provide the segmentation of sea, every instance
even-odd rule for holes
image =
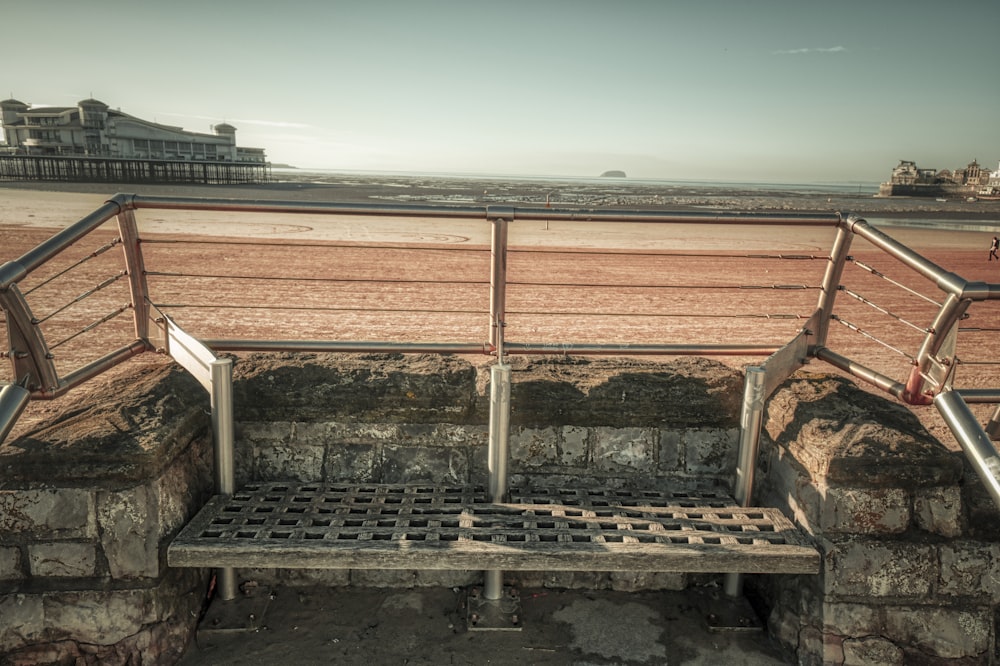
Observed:
[[[827,194],[876,196],[880,184],[873,182],[861,181],[796,183],[791,182],[742,181],[679,179],[653,179],[626,177],[587,177],[467,173],[449,172],[410,172],[316,169],[274,168],[271,173],[276,180],[305,181],[317,184],[337,184],[365,179],[380,181],[387,179],[408,179],[454,181],[507,182],[558,186],[573,185],[641,189],[648,188],[710,190],[736,190],[750,192],[780,192],[823,195]]]
[[[971,202],[958,198],[948,201],[919,198],[878,198],[879,183],[868,181],[786,182],[679,179],[651,179],[627,177],[587,177],[431,172],[410,172],[280,168],[272,168],[272,178],[279,182],[295,182],[319,185],[379,185],[389,191],[379,199],[411,202],[416,201],[463,204],[489,203],[493,194],[509,203],[511,190],[516,190],[527,205],[547,201],[547,195],[558,195],[553,200],[564,204],[626,207],[630,205],[682,205],[686,208],[703,208],[709,210],[740,210],[741,206],[766,207],[765,199],[779,199],[783,205],[795,207],[795,200],[807,205],[802,210],[848,211],[857,213],[876,226],[980,232],[994,234],[1000,233],[1000,202]],[[413,189],[438,190],[437,196],[412,194]],[[455,194],[459,190],[474,190],[476,194]],[[913,217],[906,216],[905,211],[917,212]],[[483,187],[484,197],[478,194],[479,187]]]

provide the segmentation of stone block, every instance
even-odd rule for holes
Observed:
[[[865,637],[854,639],[847,639],[843,640],[844,666],[903,666],[905,662],[905,656],[903,650],[887,640],[877,637]]]
[[[513,370],[511,396],[513,424],[540,427],[568,425],[621,427],[733,427],[738,425],[742,380],[741,372],[713,360],[687,357],[668,364],[640,359],[571,358],[553,356],[542,358],[513,357],[510,361]]]
[[[961,519],[962,511],[961,490],[957,487],[950,486],[920,489],[915,493],[914,502],[914,512],[915,522],[917,526],[929,532],[950,538],[958,537],[962,534]]]
[[[863,596],[879,598],[927,598],[938,576],[936,552],[932,546],[903,542],[891,542],[885,543],[862,540],[853,540],[834,544],[826,541],[826,564],[823,578],[825,593],[829,595],[854,597]]]
[[[845,378],[828,375],[801,374],[778,389],[767,403],[764,428],[771,439],[787,449],[817,482],[833,486],[880,488],[892,487],[912,490],[923,487],[956,485],[962,477],[962,460],[931,436],[908,408],[866,391]]]
[[[0,539],[4,533],[16,534],[20,537],[32,537],[50,539],[68,539],[91,538],[96,535],[93,494],[85,490],[72,488],[37,490],[0,490]]]
[[[898,534],[906,530],[910,522],[911,515],[909,494],[905,491],[897,488],[873,489],[838,487],[827,487],[821,510],[821,520],[820,527],[824,534]]]
[[[249,421],[236,424],[239,442],[253,444],[262,442],[269,443],[282,442],[286,443],[291,441],[293,433],[293,422],[288,421],[260,422]]]
[[[64,640],[97,646],[115,645],[139,635],[157,622],[160,628],[180,625],[182,634],[190,635],[191,620],[200,608],[207,585],[204,573],[191,569],[170,569],[156,588],[113,590],[88,590],[48,593],[43,596],[44,613],[46,625],[46,640],[53,642]],[[148,650],[144,649],[132,658],[139,664],[137,657]],[[165,646],[156,646],[153,651],[159,651]]]
[[[1000,544],[990,544],[972,541],[953,541],[939,545],[940,571],[940,579],[937,592],[942,595],[966,597],[986,597],[996,601],[1000,600],[1000,578],[996,575],[1000,570]]]
[[[417,483],[452,484],[463,485],[469,483],[469,466],[468,453],[464,448],[386,445],[382,447],[381,481],[385,483]]]
[[[383,443],[398,442],[403,438],[403,426],[395,423],[364,423],[342,422],[330,422],[322,425],[326,427],[328,432],[328,441],[331,445],[356,444],[378,445]]]
[[[913,607],[890,607],[885,608],[885,637],[897,644],[912,646],[934,657],[944,659],[956,659],[982,657],[992,646],[992,630],[993,624],[992,611],[988,608],[965,608],[961,609],[931,606]]]
[[[823,633],[840,635],[846,637],[856,637],[870,635],[879,624],[878,608],[862,603],[852,603],[820,602],[821,606]]]
[[[130,579],[146,577],[157,577],[159,573],[159,527],[156,489],[151,486],[141,486],[127,491],[98,494],[97,512],[100,529],[100,542],[106,556],[111,576],[116,579]]]
[[[675,429],[660,429],[659,434],[659,443],[657,455],[658,471],[663,474],[677,473],[683,471],[684,467],[683,445],[682,440],[684,431]]]
[[[25,645],[40,641],[44,638],[46,626],[43,601],[40,595],[11,594],[9,595],[0,595],[0,640],[0,657],[10,651]]]
[[[561,430],[559,465],[582,468],[587,465],[587,446],[589,434],[589,428],[574,426],[564,426]]]
[[[327,449],[324,466],[325,473],[324,480],[335,482],[351,482],[370,483],[378,481],[381,475],[382,460],[380,449],[376,446],[364,444],[331,444]]]
[[[50,628],[50,634],[53,639],[71,639],[78,642],[99,645],[110,645],[138,632],[142,626],[156,619],[151,607],[140,591],[98,592],[87,591],[47,595],[44,600],[46,621]]]
[[[765,474],[760,475],[755,491],[756,495],[765,506],[774,506],[790,517],[797,526],[812,534],[821,534],[820,510],[823,503],[822,495],[806,471],[782,448],[772,446],[766,454],[769,460]]]
[[[293,422],[289,424],[289,440],[284,441],[293,441],[296,445],[307,446],[325,446],[331,439],[332,424],[328,422]],[[270,441],[283,441],[276,438]],[[257,439],[262,443],[267,440]]]
[[[686,470],[692,474],[732,474],[736,468],[738,456],[739,431],[735,429],[689,429],[684,432],[683,437]]]
[[[88,543],[60,542],[47,543],[31,544],[28,548],[28,557],[31,575],[39,577],[89,577],[95,575],[96,555],[95,545]]]
[[[488,426],[466,426],[447,424],[403,424],[399,428],[396,438],[391,442],[407,446],[460,447],[469,447],[486,446],[488,442]]]
[[[558,428],[534,428],[524,427],[514,429],[510,436],[510,460],[513,468],[536,468],[555,465],[559,463]]]
[[[323,467],[326,448],[320,445],[306,445],[299,442],[294,442],[287,444],[258,444],[256,466],[258,478],[270,480],[295,480],[305,482],[315,482],[323,479]]]
[[[635,471],[647,472],[653,468],[654,438],[652,430],[640,428],[611,428],[599,427],[593,429],[594,440],[593,453],[593,464],[595,471],[610,472]]]
[[[24,578],[24,572],[21,565],[21,553],[19,548],[15,547],[0,546],[0,581],[18,580]]]
[[[192,443],[191,447],[153,483],[156,505],[158,509],[159,537],[172,536],[201,508],[215,489],[214,476],[214,457],[210,438],[203,438]]]
[[[395,354],[301,354],[290,364],[289,359],[261,354],[244,357],[235,365],[233,395],[237,418],[242,421],[267,421],[294,418],[301,422],[330,421],[368,423],[466,423],[476,417],[476,370],[469,362],[458,357],[431,354],[406,356]]]

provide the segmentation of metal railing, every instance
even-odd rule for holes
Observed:
[[[968,281],[925,258],[859,218],[830,214],[774,214],[474,206],[248,201],[121,195],[0,268],[0,304],[5,314],[12,379],[0,394],[0,435],[6,436],[30,399],[51,399],[141,353],[171,350],[169,328],[182,329],[212,353],[266,351],[447,353],[493,355],[500,366],[511,354],[650,355],[739,356],[761,359],[747,374],[742,441],[746,461],[737,472],[737,499],[748,502],[752,491],[752,463],[764,400],[800,366],[817,358],[912,405],[937,404],[998,506],[1000,502],[1000,460],[989,438],[1000,436],[1000,409],[982,428],[965,403],[1000,403],[1000,388],[956,388],[957,344],[971,305],[1000,300],[1000,284]],[[216,235],[165,236],[139,232],[138,211],[226,212],[247,224],[250,216],[399,219],[444,233],[458,224],[481,230],[457,245],[435,232],[420,240],[222,240]],[[527,223],[554,225],[584,222],[613,236],[616,227],[743,229],[818,228],[833,236],[830,252],[753,254],[735,247],[690,253],[682,242],[665,249],[606,248],[599,243],[539,246],[509,242],[510,232]],[[917,295],[932,315],[924,322],[841,284],[848,266]],[[80,265],[114,254],[121,249],[120,264],[66,301],[66,290],[51,288],[40,317],[27,302]],[[118,326],[131,311],[130,334],[104,354],[63,373],[56,367],[64,346],[98,347],[87,337],[102,326]],[[769,284],[756,275],[743,282],[732,266],[742,258],[808,265],[815,277],[800,284]],[[127,298],[80,325],[64,327],[57,341],[47,327],[78,304],[127,285]],[[859,238],[937,291],[934,298],[849,253],[854,238]],[[118,233],[64,269],[52,269],[53,259],[115,219]],[[874,363],[835,350],[842,329],[875,343]],[[424,252],[421,274],[393,274],[391,253]],[[390,323],[379,336],[351,335],[387,320],[412,322],[416,314],[435,323],[429,332]],[[242,302],[217,302],[212,287],[222,281],[241,285],[250,297]],[[693,283],[685,268],[707,260],[723,262],[710,283]],[[850,309],[872,313],[907,330],[902,333],[859,325]],[[184,272],[171,265],[171,257],[182,249],[201,260],[201,270]],[[754,339],[733,341],[726,330],[734,319],[753,322]],[[623,277],[616,272],[624,252],[640,274]],[[900,358],[901,373],[880,367],[881,356]],[[309,254],[333,260],[311,260],[309,270],[299,270],[297,259]],[[439,329],[452,324],[455,336],[443,340]],[[791,302],[790,312],[761,311]],[[274,335],[292,327],[298,337]],[[997,367],[998,358],[977,361]],[[43,267],[56,273],[41,278]],[[253,260],[261,252],[271,259]]]

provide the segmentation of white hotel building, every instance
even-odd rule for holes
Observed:
[[[102,102],[94,99],[82,100],[74,107],[32,107],[15,99],[0,100],[0,109],[6,146],[0,146],[0,151],[7,154],[49,156],[82,156],[127,159],[196,161],[266,164],[264,149],[236,146],[236,128],[226,123],[215,125],[212,134],[185,131],[181,128],[150,122],[110,108]]]

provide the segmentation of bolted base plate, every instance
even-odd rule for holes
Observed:
[[[252,580],[241,585],[241,591],[233,600],[213,599],[207,609],[197,628],[197,637],[200,645],[211,641],[212,635],[217,635],[260,631],[264,626],[264,618],[273,595],[269,590],[259,589]]]
[[[471,588],[468,592],[464,601],[466,612],[467,629],[471,631],[518,631],[522,630],[521,621],[521,600],[518,592],[514,587],[505,586],[499,599],[493,600],[488,599],[484,596],[482,588],[478,587]]]
[[[715,632],[762,632],[765,626],[748,600],[742,595],[734,597],[729,596],[719,590],[692,592],[695,604],[702,614],[710,631]]]

